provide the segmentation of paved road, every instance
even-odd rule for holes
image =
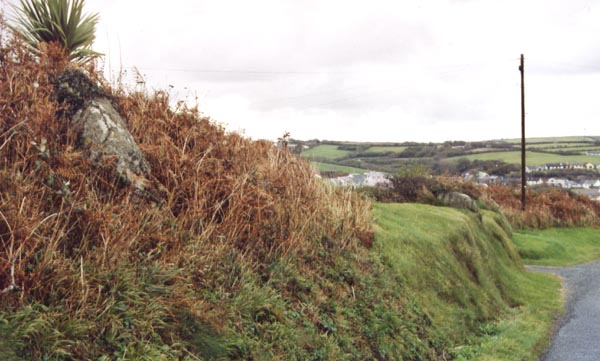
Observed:
[[[545,361],[600,361],[600,261],[588,264],[568,267],[557,267],[527,266],[530,270],[546,272],[561,276],[565,281],[567,306],[565,314],[559,324],[559,328],[554,337],[550,349],[540,360]]]

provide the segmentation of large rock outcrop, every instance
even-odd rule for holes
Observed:
[[[151,169],[128,129],[126,123],[120,115],[107,95],[82,71],[75,69],[68,69],[55,81],[55,95],[58,101],[66,107],[60,115],[70,119],[70,127],[77,135],[78,140],[77,144],[94,163],[103,164],[112,159],[116,159],[116,175],[119,179],[127,184],[131,184],[138,190],[144,190],[147,178],[150,174]]]
[[[143,189],[144,177],[150,174],[151,169],[126,126],[125,122],[112,105],[111,101],[106,98],[98,98],[90,101],[74,115],[71,124],[73,130],[77,132],[79,139],[78,143],[86,152],[92,161],[99,163],[104,162],[106,158],[117,157],[116,171],[119,178],[129,184],[133,184],[137,189]]]

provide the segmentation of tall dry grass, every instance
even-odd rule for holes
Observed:
[[[53,98],[54,80],[69,65],[59,48],[48,46],[39,58],[29,53],[20,41],[1,29],[0,50],[0,289],[8,289],[0,295],[0,306],[8,333],[13,335],[16,347],[25,357],[96,358],[101,354],[124,352],[173,357],[199,357],[212,348],[219,355],[218,335],[223,329],[223,317],[231,317],[231,311],[201,295],[204,288],[225,294],[234,294],[241,286],[241,270],[259,272],[272,257],[311,257],[322,251],[343,252],[371,245],[370,203],[354,193],[325,185],[315,177],[309,163],[266,141],[252,141],[222,128],[193,108],[170,109],[168,93],[160,91],[151,94],[111,88],[104,83],[104,91],[114,98],[135,139],[152,167],[147,194],[141,195],[114,177],[114,164],[93,165],[76,146],[76,136],[70,132],[68,118],[57,116],[62,107]],[[103,83],[101,75],[92,68],[85,69],[91,77]],[[153,350],[153,341],[164,348]]]
[[[568,191],[556,188],[551,188],[534,190],[528,189],[526,193],[526,211],[521,211],[521,197],[520,190],[510,187],[498,185],[491,185],[485,192],[487,196],[495,201],[515,229],[531,228],[540,229],[552,227],[597,227],[600,223],[600,205],[587,197],[575,194]]]

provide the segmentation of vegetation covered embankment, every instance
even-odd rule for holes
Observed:
[[[79,148],[67,113],[54,97],[60,73],[68,66],[65,54],[50,44],[38,57],[6,35],[0,41],[0,333],[1,359],[393,359],[452,359],[482,352],[466,346],[483,338],[497,319],[529,304],[528,290],[509,278],[527,280],[499,216],[486,212],[481,220],[454,210],[417,206],[401,208],[377,206],[379,236],[374,246],[370,201],[348,190],[334,189],[317,180],[307,162],[290,154],[286,149],[264,141],[253,142],[216,125],[193,108],[170,109],[166,92],[150,94],[103,86],[118,107],[151,168],[145,194],[114,176],[115,162],[93,163]],[[103,82],[94,68],[87,68],[90,77]],[[430,223],[445,227],[429,235]],[[422,223],[411,223],[415,215]]]
[[[587,263],[600,260],[600,230],[596,228],[551,228],[540,230],[524,230],[514,233],[514,241],[524,262],[535,265],[564,266]]]
[[[0,55],[0,286],[6,290],[0,297],[0,331],[5,353],[27,359],[167,358],[262,357],[324,352],[328,343],[326,321],[321,309],[331,293],[342,292],[344,285],[321,285],[311,289],[287,273],[320,280],[325,265],[340,258],[359,263],[343,254],[356,252],[372,244],[370,203],[355,194],[323,185],[316,179],[309,164],[266,141],[252,142],[236,134],[229,134],[193,109],[170,110],[167,93],[148,94],[104,87],[120,108],[129,128],[151,166],[152,178],[147,180],[148,196],[143,196],[114,176],[115,163],[94,164],[84,156],[54,95],[57,77],[67,65],[65,54],[49,45],[39,58],[4,33]],[[307,309],[301,297],[306,291],[317,298]],[[86,69],[91,77],[101,80],[94,69]],[[368,340],[355,348],[369,348]]]
[[[444,356],[461,360],[536,360],[546,347],[552,328],[552,320],[561,307],[558,280],[545,275],[528,273],[524,269],[516,249],[512,242],[510,227],[500,214],[490,211],[482,211],[481,219],[472,212],[427,205],[406,203],[402,204],[376,204],[375,209],[377,237],[376,247],[389,267],[389,273],[396,277],[419,308],[427,317],[426,324],[421,326],[432,334],[434,340],[444,346]]]

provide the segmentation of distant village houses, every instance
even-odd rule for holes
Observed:
[[[547,171],[556,170],[566,170],[570,169],[589,170],[593,170],[600,169],[600,164],[596,166],[593,164],[588,162],[582,163],[566,163],[560,162],[562,163],[552,163],[541,165],[532,166],[526,167],[526,173]]]
[[[475,173],[468,172],[463,175],[463,177],[465,180],[480,184],[501,184],[505,182],[504,177],[494,175],[490,175],[485,172],[480,171]]]
[[[588,178],[588,176],[580,177],[576,180],[559,177],[547,177],[528,177],[527,181],[527,186],[532,187],[538,187],[542,186],[557,187],[572,190],[591,191],[583,193],[596,197],[600,192],[600,175],[596,180],[594,177]],[[527,174],[561,170],[579,170],[600,171],[600,164],[596,165],[589,162],[581,163],[551,163],[526,167]],[[509,178],[502,176],[493,176],[481,171],[479,172],[468,172],[463,175],[464,179],[483,185],[492,184],[519,184],[521,179]]]
[[[556,177],[547,178],[543,178],[531,178],[526,180],[527,186],[532,187],[546,186],[563,188],[564,189],[600,189],[600,179],[574,180]],[[484,185],[491,184],[515,184],[520,183],[520,179],[511,178],[507,178],[500,176],[491,176],[487,177],[483,176],[475,177],[466,173],[463,177],[466,180],[472,181],[476,183]]]

